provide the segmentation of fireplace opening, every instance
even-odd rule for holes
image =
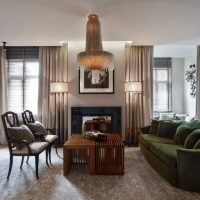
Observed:
[[[121,134],[121,107],[71,107],[71,133],[73,134],[77,134],[82,133],[84,127],[87,123],[85,122],[91,120],[94,125],[95,121],[98,124],[104,124],[100,126],[100,129],[95,127],[90,128],[92,129],[96,129],[102,131],[100,132],[105,132],[116,133]],[[105,126],[105,122],[107,122],[108,120],[108,122],[107,126]]]
[[[111,132],[112,128],[112,116],[104,115],[97,115],[93,116],[82,116],[82,132],[89,131],[98,131],[106,133]]]

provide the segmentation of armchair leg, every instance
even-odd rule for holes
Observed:
[[[27,156],[26,164],[27,163],[28,165],[29,157],[30,156]]]
[[[9,169],[7,177],[8,180],[11,173],[13,162],[13,156],[11,154],[10,157]]]
[[[49,168],[48,157],[49,151],[49,147],[47,147],[46,152],[46,163]]]
[[[23,164],[24,160],[24,156],[22,156],[21,165],[20,164],[20,169],[22,169]]]
[[[51,157],[51,144],[49,144],[49,161],[52,166]]]
[[[56,144],[55,148],[57,156],[61,158],[61,157],[58,153],[58,148]]]
[[[63,157],[61,157],[58,153],[58,139],[56,143],[55,142],[55,147],[56,153],[58,157],[63,159]]]
[[[39,155],[35,155],[35,161],[36,175],[37,179],[39,179],[38,172],[39,159]]]

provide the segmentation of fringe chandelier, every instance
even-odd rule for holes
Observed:
[[[103,50],[102,42],[101,38],[100,23],[97,15],[93,14],[92,14],[88,16],[88,21],[86,27],[86,44],[85,51],[81,52],[77,55],[77,59],[80,66],[89,71],[94,70],[105,70],[110,69],[108,70],[113,70],[114,66],[113,58],[113,54],[109,52]]]

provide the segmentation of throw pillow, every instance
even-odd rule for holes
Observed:
[[[195,130],[190,134],[189,135],[186,139],[184,144],[184,148],[188,149],[192,149],[197,141],[200,139],[200,129],[197,129]]]
[[[156,120],[153,119],[151,123],[151,128],[150,126],[149,134],[153,134],[156,135],[158,130],[159,122],[160,121]]]
[[[160,117],[159,120],[174,120],[175,118],[175,114],[177,113],[160,113]]]
[[[35,123],[30,123],[26,124],[33,133],[41,133],[43,135],[47,135],[47,132],[43,124],[37,121],[33,122]]]
[[[195,120],[195,117],[187,116],[186,115],[185,121],[189,122]]]
[[[200,138],[195,144],[193,148],[194,149],[200,149]]]
[[[180,145],[184,145],[185,141],[187,137],[194,129],[186,125],[180,125],[177,129],[175,135],[174,134],[174,139],[175,143]]]
[[[175,120],[185,120],[185,119],[187,115],[188,114],[176,114],[175,118],[177,119]]]
[[[176,132],[176,129],[179,128],[177,127],[181,125],[181,123],[168,121],[160,121],[159,124],[157,134],[158,137],[166,138],[170,139],[174,139],[173,138]]]
[[[29,128],[25,125],[22,125],[18,127],[9,127],[8,130],[8,135],[11,140],[22,141],[20,140],[25,140],[29,143],[35,142],[34,141],[34,137],[32,133]],[[15,143],[15,146],[19,149],[23,148],[26,145]]]

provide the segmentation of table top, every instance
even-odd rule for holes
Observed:
[[[81,147],[85,147],[94,146],[95,145],[95,141],[87,139],[86,140],[82,134],[73,134],[64,144],[64,148],[70,147],[74,147],[78,146]]]
[[[65,148],[69,148],[76,147],[81,148],[94,147],[95,145],[95,141],[89,139],[83,138],[85,137],[81,134],[74,134],[64,143],[63,147]],[[123,143],[123,142],[119,134],[114,133],[110,134],[107,134],[109,139],[115,138],[113,139],[119,139],[117,140],[121,139],[122,143]]]

